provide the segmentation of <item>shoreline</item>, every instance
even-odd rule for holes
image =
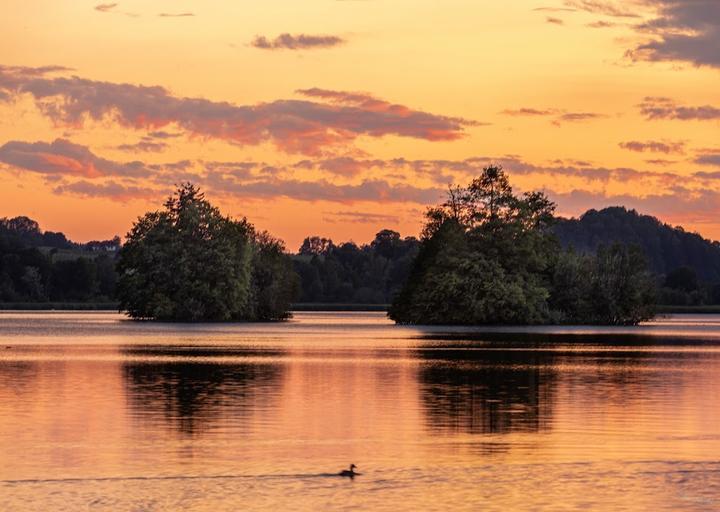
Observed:
[[[80,302],[46,302],[40,303],[10,302],[4,303],[0,302],[0,311],[119,311],[119,304],[115,302],[100,302],[96,303]],[[297,303],[292,305],[290,312],[319,312],[323,311],[334,312],[386,312],[389,308],[389,304],[358,304],[336,303]],[[720,314],[720,305],[694,306],[670,306],[662,305],[657,307],[657,315],[672,314]]]

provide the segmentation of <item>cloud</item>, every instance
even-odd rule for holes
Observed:
[[[139,161],[119,162],[100,157],[84,146],[62,139],[58,139],[50,143],[13,141],[0,146],[0,162],[22,171],[39,173],[58,183],[54,187],[55,192],[86,197],[102,197],[124,201],[134,198],[156,198],[166,194],[173,185],[181,181],[193,181],[212,193],[232,198],[269,199],[284,198],[312,202],[322,201],[345,204],[368,202],[379,204],[392,203],[435,204],[443,197],[449,183],[465,183],[477,176],[489,164],[502,164],[512,178],[527,176],[533,180],[540,178],[554,185],[595,194],[600,190],[620,186],[635,191],[627,197],[645,197],[650,190],[657,196],[664,196],[680,189],[688,197],[708,189],[707,181],[717,179],[716,173],[696,173],[691,175],[629,168],[608,168],[577,160],[555,160],[544,165],[530,163],[515,155],[495,156],[478,156],[460,160],[427,159],[413,160],[404,158],[374,159],[347,157],[308,159],[286,164],[270,164],[259,161],[219,161],[183,160],[169,163],[147,164]],[[696,163],[716,166],[720,151],[709,149],[699,152]],[[315,172],[328,173],[333,179],[325,178]]]
[[[715,149],[713,150],[706,150],[702,152],[693,160],[693,162],[700,165],[715,166],[720,167],[720,149]]]
[[[404,158],[383,159],[358,159],[347,157],[335,159],[303,160],[291,165],[291,169],[300,171],[325,170],[330,173],[347,177],[382,175],[386,177],[412,183],[419,177],[426,178],[444,186],[451,183],[461,183],[479,175],[484,167],[493,164],[503,165],[512,176],[540,176],[553,179],[571,178],[591,184],[615,182],[621,184],[651,183],[658,186],[667,186],[687,180],[686,177],[676,173],[634,169],[630,168],[611,168],[595,166],[589,162],[573,160],[555,160],[546,165],[533,164],[513,155],[504,156],[478,156],[460,160],[429,159],[412,160]]]
[[[565,122],[580,122],[607,117],[602,114],[590,112],[570,112],[560,109],[552,108],[540,109],[524,107],[517,109],[507,109],[502,111],[501,114],[514,117],[553,117],[552,124],[558,126]]]
[[[306,181],[294,179],[282,179],[273,177],[263,178],[252,181],[241,181],[225,176],[211,174],[206,177],[206,184],[216,192],[222,192],[235,197],[266,198],[285,197],[305,201],[329,201],[349,204],[366,201],[379,203],[396,202],[410,202],[422,204],[432,204],[442,197],[445,189],[432,187],[427,188],[401,184],[391,184],[381,179],[367,179],[359,183],[347,184],[336,184],[323,179],[315,181]]]
[[[183,133],[173,133],[159,130],[150,132],[149,132],[147,136],[152,138],[159,139],[167,139],[181,137]]]
[[[344,176],[354,176],[359,174],[364,171],[374,168],[382,168],[387,165],[385,161],[377,159],[374,160],[360,159],[345,156],[339,157],[310,161],[312,160],[304,160],[296,163],[292,166],[297,169],[303,169],[307,170],[314,169],[328,172],[332,174]]]
[[[540,12],[576,12],[577,10],[573,8],[561,7],[537,7],[539,8],[534,8],[533,11]]]
[[[624,7],[621,2],[617,2],[598,0],[566,0],[564,4],[570,8],[578,10],[606,16],[624,18],[635,18],[640,17],[638,13]],[[623,2],[626,4],[629,2]]]
[[[684,61],[700,66],[720,67],[720,3],[716,0],[646,0],[643,2],[656,11],[657,17],[636,27],[638,32],[649,36],[649,40],[637,46],[628,52],[629,57],[637,60],[660,61]]]
[[[0,70],[0,92],[12,97],[31,96],[42,113],[58,124],[80,127],[87,121],[113,120],[123,127],[154,130],[173,124],[193,135],[224,140],[241,145],[256,145],[269,141],[282,151],[316,156],[338,148],[346,148],[360,136],[380,137],[391,135],[435,141],[452,141],[464,137],[466,127],[480,124],[462,118],[433,114],[384,101],[365,93],[352,93],[314,89],[298,91],[306,97],[319,98],[326,101],[294,100],[280,100],[252,105],[238,105],[199,98],[177,97],[162,87],[95,81],[76,77],[58,77],[38,76],[37,70],[2,66]]]
[[[71,194],[84,197],[101,198],[107,198],[124,202],[129,200],[146,198],[148,199],[157,197],[162,193],[160,191],[140,186],[126,185],[112,181],[101,183],[95,183],[84,180],[71,183],[64,183],[53,188],[55,194]]]
[[[0,162],[28,171],[60,175],[67,178],[78,177],[97,179],[113,176],[145,180],[151,183],[174,173],[190,173],[194,178],[210,179],[233,187],[259,186],[263,183],[277,187],[277,194],[285,196],[284,186],[287,182],[300,190],[309,191],[312,182],[296,179],[295,175],[304,176],[309,171],[325,172],[335,177],[356,178],[367,184],[378,181],[380,174],[400,181],[389,186],[403,190],[404,183],[415,183],[417,177],[429,178],[436,183],[445,185],[454,181],[463,181],[478,175],[486,165],[501,164],[513,175],[535,175],[576,178],[590,182],[615,182],[627,183],[650,179],[667,184],[685,181],[686,177],[674,173],[620,168],[597,167],[588,162],[572,160],[553,160],[548,166],[529,163],[514,155],[498,156],[477,156],[461,160],[427,159],[412,160],[404,158],[380,159],[366,159],[350,157],[307,159],[287,164],[275,165],[257,161],[218,161],[188,160],[159,164],[145,164],[139,161],[118,162],[99,157],[86,147],[63,139],[58,139],[51,143],[12,141],[0,147]],[[711,157],[719,152],[706,149],[701,155]],[[389,194],[378,188],[375,192],[380,198]],[[139,150],[135,144],[129,144],[125,150]],[[338,185],[339,197],[344,197],[342,185]]]
[[[94,9],[99,12],[105,13],[120,14],[131,17],[136,17],[140,16],[136,13],[128,12],[122,12],[117,10],[119,3],[102,3],[95,6]]]
[[[331,35],[309,35],[303,34],[293,35],[288,33],[284,33],[271,40],[263,36],[256,36],[250,44],[252,46],[259,49],[270,50],[298,50],[321,49],[331,48],[345,44],[346,40],[340,37]]]
[[[137,161],[122,163],[112,161],[97,156],[84,146],[76,144],[64,139],[57,139],[51,143],[43,142],[36,142],[10,141],[0,147],[0,162],[28,171],[49,175],[58,175],[94,178],[106,176],[144,177],[150,174],[149,169],[141,162]]]
[[[168,146],[168,144],[163,142],[157,142],[150,140],[143,139],[136,143],[132,144],[123,144],[116,146],[116,149],[123,151],[132,152],[160,152],[165,150]]]
[[[564,21],[562,19],[554,17],[546,17],[546,22],[550,24],[563,25],[564,25]]]
[[[397,216],[381,214],[350,211],[340,211],[336,212],[325,212],[326,217],[322,218],[327,222],[334,223],[352,223],[367,224],[390,223],[395,224],[399,221]]]
[[[651,194],[639,197],[626,194],[607,194],[578,190],[566,193],[549,192],[550,198],[558,203],[558,212],[566,214],[579,214],[590,208],[599,208],[621,205],[631,209],[635,209],[643,213],[658,216],[669,221],[677,223],[715,223],[720,212],[720,192],[712,190],[689,190],[677,186],[674,190],[665,193]]]
[[[554,115],[557,111],[552,109],[544,110],[537,109],[531,108],[522,108],[518,109],[507,109],[500,112],[505,115],[514,116],[545,116]]]
[[[607,116],[602,114],[589,112],[569,112],[559,115],[552,123],[558,126],[564,122],[579,122],[603,118]]]
[[[619,0],[612,1],[586,0],[566,0],[565,4],[570,7],[602,16],[617,18],[626,18],[634,22],[630,26],[637,37],[624,39],[632,41],[642,41],[633,44],[626,52],[625,56],[635,61],[671,61],[688,62],[697,66],[720,67],[720,3],[716,0]],[[603,28],[616,25],[605,20],[599,20],[586,26],[594,28]]]
[[[17,66],[13,66],[9,67],[0,65],[0,73],[5,72],[24,77],[27,80],[44,77],[51,74],[69,72],[74,70],[73,68],[56,65],[51,65],[35,67]]]
[[[641,113],[649,120],[669,119],[682,120],[716,120],[720,119],[720,108],[709,105],[697,106],[684,106],[677,103],[672,99],[664,97],[646,97],[638,106]]]
[[[614,27],[618,25],[615,23],[602,20],[601,20],[584,25],[590,28],[597,28],[597,29]]]
[[[647,141],[643,142],[637,141],[630,141],[626,142],[622,142],[618,144],[620,147],[629,151],[638,152],[651,152],[669,154],[673,153],[680,154],[684,154],[685,142],[679,141]]]
[[[169,17],[173,18],[180,17],[194,17],[195,15],[194,13],[190,12],[182,12],[180,13],[160,13],[159,12],[158,17]]]
[[[109,12],[116,8],[119,5],[116,3],[101,3],[103,4],[99,4],[94,7],[95,10],[101,12]]]
[[[715,180],[720,179],[720,171],[710,172],[700,171],[695,173],[694,172],[693,176],[700,179],[709,180]]]
[[[646,159],[645,162],[652,165],[667,166],[677,164],[677,161],[673,160],[663,159]]]

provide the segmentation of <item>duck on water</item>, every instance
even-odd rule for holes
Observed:
[[[358,473],[357,473],[353,470],[355,470],[356,466],[355,464],[351,464],[349,470],[343,470],[338,473],[339,476],[344,477],[354,478],[354,477],[362,474]]]

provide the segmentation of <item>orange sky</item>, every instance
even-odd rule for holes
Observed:
[[[231,215],[243,216],[297,248],[304,236],[316,234],[363,243],[385,226],[410,236],[418,234],[424,208],[440,199],[448,183],[467,183],[488,161],[503,163],[517,189],[543,188],[557,203],[560,214],[576,215],[591,207],[624,204],[712,238],[720,238],[720,5],[716,0],[514,0],[508,3],[491,0],[366,0],[177,1],[60,2],[38,0],[6,4],[0,17],[0,169],[0,216],[29,215],[45,229],[63,231],[78,242],[126,233],[135,217],[160,204],[178,181],[190,180],[202,186],[210,199]]]

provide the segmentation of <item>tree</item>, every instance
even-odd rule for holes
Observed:
[[[557,252],[557,244],[548,229],[553,219],[554,204],[539,192],[516,197],[501,166],[490,166],[466,188],[450,187],[446,203],[428,210],[421,248],[407,283],[390,310],[390,317],[401,323],[461,323],[465,324],[510,323],[543,323],[549,320],[550,312],[547,302],[550,292],[550,270]]]
[[[517,197],[501,167],[490,166],[466,188],[450,187],[447,202],[428,210],[420,250],[406,283],[390,308],[389,317],[400,323],[451,324],[538,324],[555,322],[576,323],[634,324],[652,317],[654,284],[640,250],[619,244],[600,248],[594,257],[562,250],[552,231],[555,205],[541,192],[529,192]]]
[[[285,292],[284,280],[288,279],[287,273],[276,274],[277,260],[287,257],[280,253],[277,245],[271,250],[267,248],[264,241],[256,239],[254,228],[244,219],[238,221],[222,215],[217,208],[211,205],[194,185],[188,183],[180,186],[173,196],[166,201],[164,210],[147,213],[134,224],[119,255],[117,293],[121,306],[132,318],[174,321],[213,321],[282,319],[288,316],[289,299],[275,296],[276,291]],[[266,261],[257,251],[263,254],[274,251],[271,260],[276,263],[263,266]]]
[[[299,279],[293,268],[292,261],[285,253],[283,243],[266,232],[254,234],[253,245],[252,272],[252,306],[251,317],[260,320],[269,320],[284,319],[290,316],[289,308],[299,293]]]
[[[304,240],[298,252],[299,254],[312,256],[315,255],[324,255],[326,254],[335,247],[332,240],[316,236],[312,236],[304,239]]]
[[[665,279],[665,286],[674,290],[680,290],[686,292],[690,292],[698,290],[699,284],[697,275],[694,269],[688,266],[681,266],[668,273]]]
[[[610,246],[601,246],[596,253],[596,263],[590,279],[591,289],[589,296],[592,304],[592,312],[589,318],[583,318],[584,323],[596,323],[614,325],[633,325],[652,318],[654,314],[655,292],[654,282],[647,268],[647,264],[641,249],[637,246],[629,246],[616,243]]]

